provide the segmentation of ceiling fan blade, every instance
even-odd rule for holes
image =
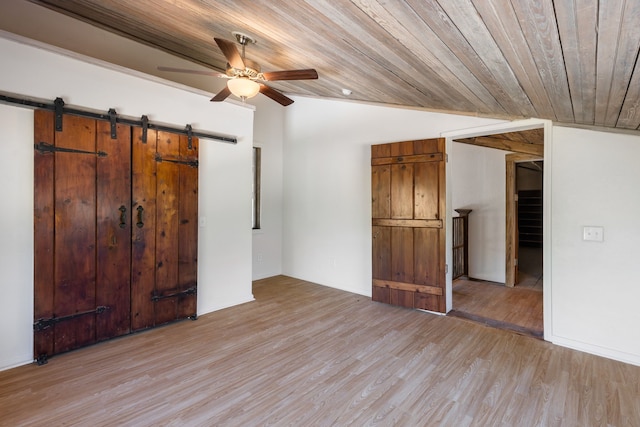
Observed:
[[[244,62],[234,42],[219,38],[214,38],[216,43],[226,58],[229,63],[232,67],[237,69],[244,70],[245,66]]]
[[[157,69],[161,71],[184,73],[212,76],[219,77],[225,77],[226,75],[218,72],[212,71],[192,70],[179,68],[167,67],[163,66],[158,66]]]
[[[287,70],[281,71],[267,72],[263,73],[264,78],[266,81],[289,80],[299,80],[318,79],[318,72],[314,69],[301,69],[299,70]]]
[[[227,86],[225,86],[222,90],[215,95],[211,100],[211,102],[219,102],[224,101],[227,97],[231,95],[231,92]]]
[[[260,92],[275,101],[284,106],[287,106],[293,103],[294,101],[278,91],[267,86],[263,84],[260,84]]]

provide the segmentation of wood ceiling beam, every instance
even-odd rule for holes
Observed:
[[[480,137],[468,138],[455,140],[455,142],[459,142],[479,146],[498,149],[502,150],[535,155],[542,157],[544,154],[544,145],[540,144],[533,144],[487,136],[482,136]]]

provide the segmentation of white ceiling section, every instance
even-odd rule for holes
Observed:
[[[640,46],[640,1],[550,0],[293,0],[278,2],[267,0],[192,0],[170,1],[146,0],[31,0],[38,4],[219,71],[225,70],[226,60],[213,41],[214,36],[233,41],[232,31],[242,31],[256,38],[257,44],[248,46],[247,57],[260,63],[264,71],[305,68],[316,68],[320,76],[319,80],[274,83],[274,87],[291,95],[342,98],[342,88],[352,90],[348,99],[497,118],[537,117],[566,124],[637,130],[640,126],[640,72],[637,65]],[[177,78],[166,72],[161,75],[168,79]]]

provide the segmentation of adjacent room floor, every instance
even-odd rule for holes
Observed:
[[[448,315],[463,318],[502,329],[510,330],[539,338],[543,337],[542,248],[520,248],[520,279],[518,284],[512,288],[506,287],[502,284],[462,278],[455,280],[453,284],[453,309]]]

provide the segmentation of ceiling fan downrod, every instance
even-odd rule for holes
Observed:
[[[235,37],[238,42],[242,47],[242,51],[241,56],[244,61],[245,57],[245,51],[246,45],[250,44],[254,44],[258,42],[252,37],[244,33],[236,31],[231,32]]]

